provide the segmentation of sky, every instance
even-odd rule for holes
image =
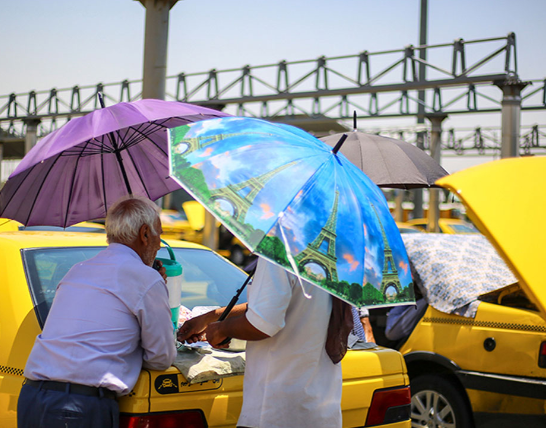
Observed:
[[[181,0],[171,9],[170,18],[167,76],[216,69],[239,68],[247,64],[256,65],[333,56],[354,55],[364,50],[373,52],[418,44],[420,0],[279,0],[272,2],[256,0]],[[133,0],[20,0],[2,2],[0,9],[0,37],[3,42],[0,48],[0,95],[38,90],[116,82],[142,78],[145,10],[140,2]],[[546,56],[542,48],[546,40],[546,27],[543,22],[546,11],[546,0],[521,0],[516,3],[510,0],[428,0],[428,44],[449,43],[458,38],[469,40],[504,36],[513,31],[517,36],[518,69],[521,80],[546,78]],[[500,115],[475,115],[450,119],[454,126],[500,126]],[[522,115],[522,124],[546,123],[546,114],[542,111]],[[388,127],[399,126],[397,119],[390,119],[383,124]],[[469,165],[483,160],[466,159],[464,163]]]

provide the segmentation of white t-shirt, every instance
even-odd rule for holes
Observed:
[[[306,291],[312,298],[306,298],[296,277],[283,269],[260,258],[255,277],[248,290],[248,310],[245,316],[253,326],[272,337],[259,341],[248,341],[246,349],[246,362],[242,411],[238,422],[239,426],[259,428],[296,428],[341,427],[341,398],[342,382],[341,365],[332,363],[325,350],[325,343],[332,304],[330,295],[322,289],[307,282],[303,283]]]

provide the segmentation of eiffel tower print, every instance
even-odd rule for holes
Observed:
[[[332,211],[326,223],[322,228],[320,234],[300,253],[295,258],[301,268],[310,263],[314,263],[320,266],[324,269],[327,279],[336,282],[338,281],[337,270],[337,259],[335,251],[337,214],[338,208],[339,191],[336,191],[335,198]],[[321,247],[325,241],[327,245],[326,253],[321,251]]]
[[[180,153],[186,156],[195,151],[217,142],[228,138],[240,136],[248,134],[249,133],[238,133],[222,134],[207,136],[203,136],[192,138],[183,138],[178,140],[173,143],[178,147],[184,144],[187,145],[187,149],[181,152]],[[176,135],[177,140],[180,135]]]
[[[220,199],[228,201],[234,209],[232,217],[238,222],[243,223],[249,208],[251,207],[256,196],[263,188],[268,181],[274,176],[285,169],[290,167],[296,163],[295,161],[281,166],[269,172],[237,184],[231,184],[225,187],[218,189],[210,189],[211,201]],[[242,191],[246,191],[245,195]]]
[[[380,292],[386,297],[386,291],[388,287],[394,287],[398,295],[403,290],[400,282],[396,265],[385,231],[378,214],[372,203],[373,209],[381,228],[382,236],[384,244],[384,262]]]

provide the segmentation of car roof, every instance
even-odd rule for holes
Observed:
[[[537,306],[546,319],[546,282],[542,265],[545,252],[544,247],[546,240],[546,229],[543,224],[546,210],[546,199],[543,194],[546,187],[546,156],[509,158],[486,163],[463,170],[438,180],[436,184],[449,190],[458,196],[465,206],[469,217],[476,226],[491,242],[517,277],[521,286],[533,303]]]
[[[1,245],[10,245],[17,248],[62,247],[101,246],[107,246],[106,234],[89,233],[81,232],[47,231],[26,231],[12,231],[0,232],[0,239]],[[182,248],[209,249],[201,245],[189,242],[177,240],[165,240],[171,247]]]

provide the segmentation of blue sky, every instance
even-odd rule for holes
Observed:
[[[399,49],[409,44],[418,44],[419,14],[420,0],[279,0],[272,2],[249,0],[182,0],[171,9],[168,60],[168,75],[191,72],[274,63],[284,59],[289,61],[329,56],[354,55],[366,49],[371,52],[388,49]],[[18,0],[3,2],[0,11],[0,29],[2,66],[0,70],[0,95],[18,92],[104,83],[142,78],[142,69],[145,11],[140,2],[132,0]],[[429,44],[448,43],[460,37],[466,40],[505,36],[510,32],[516,32],[519,70],[521,79],[540,79],[546,77],[546,58],[542,46],[546,41],[546,27],[543,22],[546,11],[546,0],[521,0],[516,3],[510,0],[429,0]],[[498,117],[471,115],[453,119],[453,126],[500,125]],[[522,124],[544,123],[544,112],[526,114],[522,118]],[[396,119],[389,119],[384,126],[397,126]]]

